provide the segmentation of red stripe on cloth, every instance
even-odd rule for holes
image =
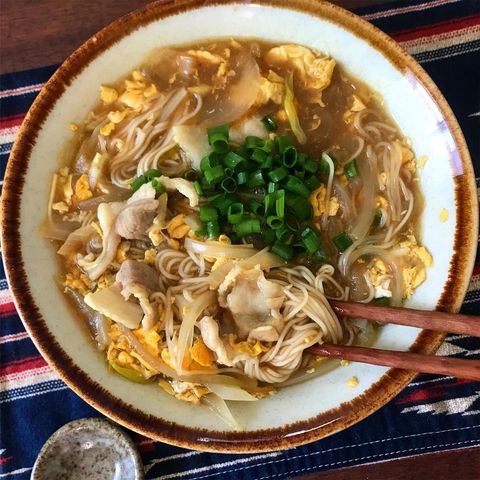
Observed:
[[[13,457],[14,456],[10,456],[8,457],[0,458],[0,464],[4,464],[11,460]]]
[[[11,302],[4,304],[0,304],[0,316],[2,317],[16,312],[16,310],[15,306],[13,302]]]
[[[475,264],[473,270],[472,275],[476,275],[480,274],[480,264]]]
[[[8,366],[4,365],[0,367],[0,375],[4,375],[23,372],[24,371],[30,370],[47,366],[46,361],[40,356],[36,357],[38,358],[18,364]]]
[[[20,126],[25,116],[25,114],[21,114],[16,116],[0,118],[0,129],[6,129]]]
[[[416,39],[422,37],[426,37],[448,32],[450,32],[464,28],[472,27],[480,24],[480,16],[476,15],[475,16],[465,17],[452,21],[439,23],[427,28],[410,30],[391,35],[398,42]]]
[[[458,379],[452,383],[447,383],[436,385],[432,388],[424,389],[420,389],[402,398],[395,402],[395,403],[399,404],[414,403],[419,401],[430,400],[444,396],[448,393],[448,389],[459,385],[468,384],[474,382],[473,380],[463,379]]]

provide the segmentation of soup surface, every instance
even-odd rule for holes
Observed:
[[[251,40],[226,39],[153,51],[138,69],[114,85],[100,85],[100,101],[80,126],[71,123],[73,154],[54,176],[42,234],[55,241],[64,272],[59,283],[87,323],[113,371],[136,383],[154,382],[175,398],[196,404],[205,402],[233,428],[239,428],[225,401],[255,401],[287,385],[307,379],[320,372],[321,360],[309,354],[308,348],[318,343],[371,343],[376,327],[365,320],[337,318],[327,299],[401,305],[425,279],[433,258],[418,240],[417,229],[422,197],[418,194],[415,155],[372,89],[350,77],[332,58],[298,45],[279,45]]]

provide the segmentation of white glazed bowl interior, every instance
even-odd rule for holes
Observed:
[[[172,398],[155,385],[137,386],[109,372],[102,354],[98,352],[85,329],[69,309],[61,292],[53,283],[58,271],[55,251],[48,242],[38,237],[35,230],[45,216],[50,178],[56,169],[59,152],[71,134],[67,127],[70,122],[80,122],[97,103],[99,85],[112,83],[136,67],[153,48],[218,37],[256,37],[284,43],[288,42],[302,44],[330,54],[354,76],[366,82],[383,96],[386,107],[406,136],[410,137],[417,157],[428,155],[428,162],[419,172],[421,187],[425,201],[421,232],[422,241],[433,255],[434,265],[428,272],[427,280],[407,304],[426,309],[434,309],[447,280],[456,224],[454,183],[452,165],[460,166],[453,140],[436,105],[411,72],[400,72],[389,60],[367,43],[334,23],[291,10],[255,5],[225,5],[204,7],[156,21],[133,32],[112,46],[86,66],[57,102],[40,132],[33,149],[25,183],[21,206],[21,221],[22,253],[32,294],[51,332],[75,364],[112,395],[144,412],[186,426],[225,431],[225,425],[205,407],[195,407]],[[303,384],[283,389],[276,395],[257,402],[231,406],[234,413],[247,430],[278,427],[294,422],[307,419],[350,400],[366,390],[386,372],[386,368],[352,363],[349,367],[337,368],[321,377]],[[396,350],[408,350],[419,333],[418,329],[387,325],[381,331],[374,347]],[[439,214],[443,207],[451,213],[445,223],[440,223]],[[357,376],[360,384],[355,388],[347,388],[347,379]]]

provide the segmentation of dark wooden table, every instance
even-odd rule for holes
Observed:
[[[93,34],[115,19],[150,2],[143,0],[29,0],[0,0],[0,73],[19,71],[61,63],[67,56]],[[303,477],[303,480],[414,480],[430,479],[441,480],[480,480],[480,448],[469,448],[428,454],[326,472]],[[361,7],[385,2],[385,0],[338,0],[333,2],[345,8]]]

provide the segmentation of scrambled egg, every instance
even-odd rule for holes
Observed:
[[[69,287],[77,291],[82,295],[85,295],[90,292],[92,283],[88,276],[75,267],[73,267],[71,271],[66,274],[63,284],[65,287]]]
[[[146,250],[144,254],[144,262],[149,265],[154,265],[155,263],[157,252],[155,248],[150,248]]]
[[[425,281],[426,277],[426,273],[425,269],[431,267],[433,263],[432,257],[424,246],[419,246],[414,235],[409,234],[406,240],[399,243],[398,248],[402,255],[405,265],[402,271],[403,279],[403,297],[405,298],[411,296],[417,287]]]
[[[105,105],[109,105],[115,102],[118,98],[118,93],[116,89],[103,85],[101,86],[100,87],[100,98]]]
[[[70,123],[68,127],[72,132],[74,132],[78,131],[78,125],[77,125],[74,123]]]
[[[404,142],[400,142],[398,139],[394,142],[399,146],[401,154],[401,158],[402,166],[408,170],[413,174],[416,172],[416,163],[414,154],[410,147]]]
[[[115,128],[115,124],[112,122],[108,122],[100,128],[100,134],[103,136],[108,136],[113,132]]]
[[[428,157],[425,155],[423,155],[419,157],[417,161],[417,168],[421,169],[424,168],[424,167],[428,160]]]
[[[179,214],[171,219],[167,226],[167,231],[171,239],[179,239],[183,238],[188,234],[190,230],[189,226],[185,224],[185,214]]]
[[[121,263],[129,258],[127,254],[130,249],[131,245],[129,241],[122,241],[118,247],[117,250],[116,254],[115,259],[116,262]]]
[[[255,103],[256,106],[260,106],[265,104],[271,101],[278,105],[282,104],[285,96],[285,80],[280,76],[271,70],[270,69],[268,76],[260,78],[260,86]]]
[[[357,95],[352,95],[347,101],[352,105],[348,109],[343,115],[343,119],[346,124],[351,124],[356,113],[361,111],[365,109],[366,105],[362,101]]]
[[[347,385],[351,388],[352,388],[356,387],[359,383],[359,381],[357,377],[356,376],[352,376],[347,382]]]
[[[113,124],[117,124],[119,123],[124,119],[127,114],[127,110],[119,111],[121,110],[115,110],[108,113],[108,118]]]
[[[377,258],[373,261],[373,265],[367,270],[367,274],[374,288],[375,294],[375,298],[392,297],[392,292],[390,286],[392,280],[392,276],[389,272],[385,264],[382,260]]]
[[[202,366],[207,367],[213,367],[215,359],[213,352],[207,347],[201,338],[198,338],[195,342],[191,348],[190,346],[189,352],[192,359],[197,363]]]
[[[324,212],[328,210],[328,216],[334,216],[337,214],[340,205],[338,200],[336,196],[331,196],[327,207],[326,196],[326,188],[323,184],[313,192],[310,197],[310,202],[313,208],[314,217],[318,217],[324,214]]]
[[[158,384],[169,394],[180,400],[196,404],[200,403],[201,397],[210,393],[211,393],[207,388],[201,385],[188,382],[182,382],[174,380],[169,382],[161,379]]]
[[[252,357],[256,357],[262,353],[268,351],[270,348],[270,346],[263,344],[259,341],[244,341],[236,342],[237,336],[233,334],[228,335],[229,344],[234,350],[240,353],[244,353]]]
[[[449,217],[449,213],[447,209],[443,208],[442,208],[440,212],[439,217],[441,223],[445,223],[448,219]]]
[[[265,56],[266,61],[271,65],[275,65],[287,63],[293,66],[306,88],[314,90],[318,96],[316,100],[323,106],[321,99],[321,94],[330,84],[334,68],[336,64],[334,59],[327,57],[317,57],[310,49],[296,45],[283,45],[281,46],[272,48]]]
[[[107,271],[107,272],[103,273],[97,280],[97,289],[100,290],[111,287],[115,282],[115,274]]]
[[[54,202],[52,205],[52,209],[57,211],[60,213],[64,213],[68,211],[70,207],[72,200],[73,193],[72,184],[72,173],[71,175],[68,167],[64,167],[59,169],[58,173],[54,177],[56,182],[54,196]]]
[[[87,174],[82,174],[77,181],[75,185],[75,200],[80,201],[86,200],[92,197],[93,195],[92,191],[90,190],[88,177]]]
[[[205,50],[189,50],[187,53],[188,55],[197,59],[201,63],[207,63],[213,65],[219,64],[226,61],[222,56],[210,52]]]

